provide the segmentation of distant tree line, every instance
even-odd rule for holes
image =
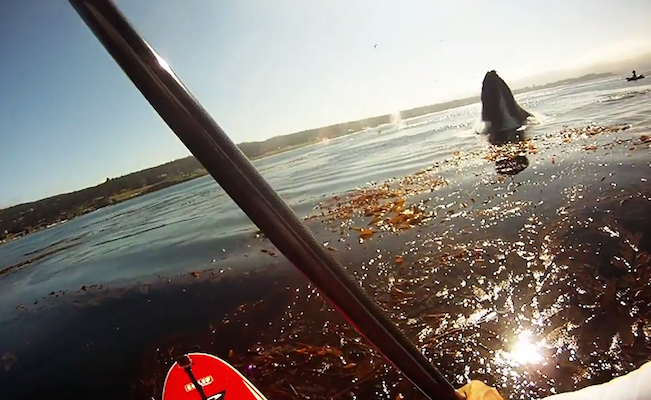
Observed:
[[[238,145],[243,152],[251,159],[262,157],[270,153],[274,153],[280,150],[318,142],[324,139],[331,139],[363,130],[365,128],[372,128],[390,122],[390,115],[384,115],[363,120],[347,122],[316,129],[312,129],[285,135],[273,137],[264,141],[258,142],[245,142]]]
[[[43,228],[55,223],[73,218],[106,206],[140,195],[155,191],[207,173],[195,157],[191,156],[116,178],[106,178],[105,182],[96,186],[69,193],[58,195],[33,202],[18,205],[0,210],[0,241],[12,237],[20,236]],[[264,141],[243,143],[238,146],[251,160],[286,149],[317,142],[325,138],[330,139],[389,122],[389,115],[340,124],[271,138]],[[121,197],[124,193],[133,195]]]
[[[0,240],[10,237],[17,236],[31,232],[60,221],[70,219],[117,202],[116,196],[133,191],[139,191],[138,195],[151,192],[183,181],[189,178],[203,175],[205,171],[199,162],[193,156],[178,160],[116,178],[109,178],[102,184],[73,192],[54,196],[33,202],[18,205],[0,210]]]

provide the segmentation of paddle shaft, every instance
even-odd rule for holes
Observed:
[[[348,320],[352,325],[430,399],[459,400],[453,387],[437,369],[422,354],[349,275],[343,267],[322,247],[294,213],[263,178],[244,154],[229,138],[192,95],[167,64],[139,34],[110,0],[70,0],[70,3],[128,77],[172,130],[226,192],[271,241]]]

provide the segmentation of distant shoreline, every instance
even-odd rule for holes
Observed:
[[[17,205],[0,210],[0,246],[11,241],[70,220],[107,206],[113,205],[207,175],[207,171],[203,167],[194,157],[191,156],[117,178],[108,178],[103,184],[73,192],[54,196],[36,201]],[[261,142],[248,142],[237,144],[251,161],[261,159],[314,144],[320,141],[358,133],[366,129],[371,129],[391,122],[391,114],[384,115],[270,138]],[[401,118],[408,119],[424,115],[473,104],[479,101],[479,95],[406,110],[400,112]],[[537,86],[536,85],[513,90],[513,94],[518,94],[613,76],[613,73],[591,74]]]

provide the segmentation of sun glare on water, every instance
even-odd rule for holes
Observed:
[[[541,344],[534,341],[532,333],[529,331],[523,331],[518,334],[517,339],[510,351],[504,352],[500,354],[503,361],[510,364],[520,365],[537,364],[543,361],[543,357],[541,351]]]

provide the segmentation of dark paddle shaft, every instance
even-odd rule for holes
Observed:
[[[370,299],[344,269],[318,242],[292,211],[269,185],[242,152],[230,139],[192,95],[158,54],[135,30],[111,0],[69,0],[74,8],[126,74],[167,124],[227,193],[270,240],[372,344],[430,399],[458,400],[457,394],[453,387],[384,313],[374,300]]]

